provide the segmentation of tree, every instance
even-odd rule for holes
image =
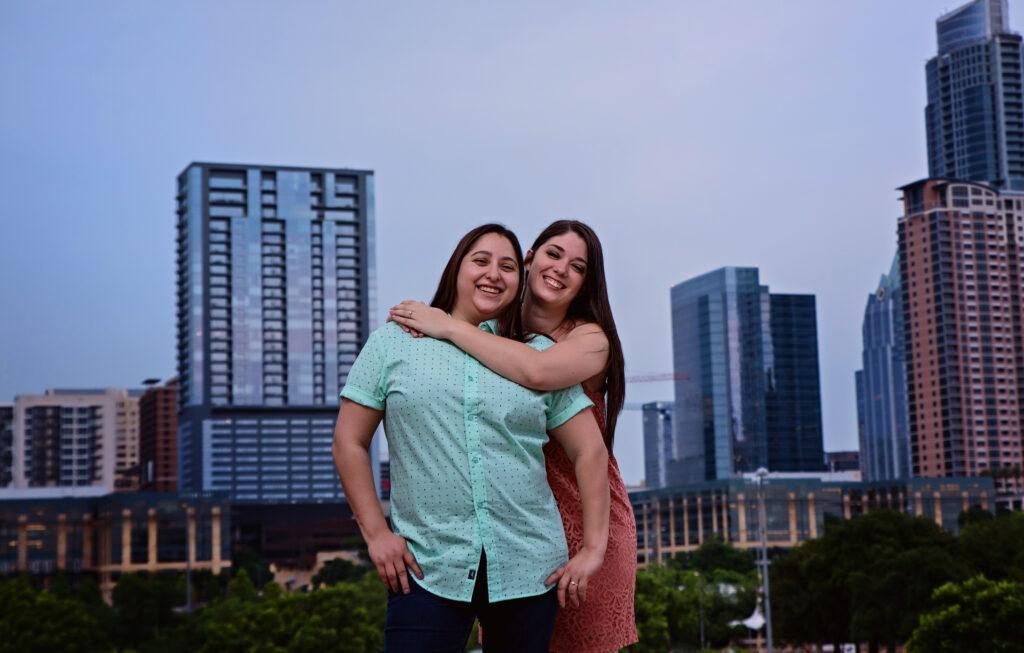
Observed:
[[[122,575],[113,591],[113,606],[117,615],[116,638],[120,646],[137,648],[147,641],[159,638],[163,632],[176,626],[180,619],[174,611],[185,603],[185,594],[179,574],[169,573],[148,574],[144,573]]]
[[[257,590],[262,588],[264,584],[273,580],[274,575],[268,563],[255,552],[248,548],[244,548],[234,554],[232,562],[232,569],[236,572],[242,570],[246,571],[250,580],[254,585]]]
[[[1024,540],[1024,513],[1006,513],[994,518],[986,511],[990,518],[972,519],[967,520],[958,538],[958,550],[961,557],[971,568],[975,574],[982,574],[993,580],[1008,579],[1024,583],[1024,548],[1021,544]]]
[[[61,598],[51,593],[36,590],[27,577],[21,577],[0,583],[0,653],[47,653],[51,651],[61,651],[69,653],[87,653],[112,651],[110,642],[92,614],[81,603],[71,598]]]
[[[671,594],[666,581],[668,575],[665,569],[659,566],[653,566],[646,569],[638,570],[637,574],[635,598],[635,612],[639,641],[633,649],[636,653],[662,653],[668,650],[670,642],[666,607]]]
[[[1021,632],[1021,625],[1024,621],[1024,585],[1011,581],[991,581],[982,576],[977,576],[961,584],[947,583],[934,591],[932,608],[923,614],[908,644],[909,653],[959,653],[963,651],[985,651],[989,653],[1015,653],[1024,649],[1024,637]]]
[[[328,561],[321,569],[311,580],[311,585],[315,588],[322,586],[320,585],[332,586],[340,582],[347,582],[356,581],[362,577],[367,571],[367,567],[355,564],[347,559],[341,558],[337,558]]]

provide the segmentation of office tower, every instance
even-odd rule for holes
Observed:
[[[773,295],[760,282],[757,268],[726,267],[678,284],[671,289],[675,383],[675,446],[681,481],[692,482],[727,478],[764,467],[777,471],[823,471],[823,456],[814,299],[807,295]]]
[[[897,254],[888,273],[882,275],[876,291],[868,296],[862,327],[862,370],[857,371],[860,460],[863,477],[865,481],[886,481],[910,478],[910,450],[907,419],[906,376],[906,360],[904,350],[902,292]]]
[[[12,485],[13,479],[14,413],[14,407],[12,403],[0,403],[0,489]]]
[[[177,379],[172,379],[162,385],[149,387],[139,400],[139,461],[141,489],[165,492],[177,491]]]
[[[768,469],[779,472],[796,471],[820,471],[823,467],[823,433],[822,424],[815,296],[807,294],[772,294],[770,296],[770,313],[768,321],[771,343],[770,348],[766,348],[766,422]]]
[[[192,163],[178,177],[178,297],[179,489],[187,491],[225,490],[237,501],[284,502],[337,500],[343,496],[331,458],[331,442],[341,386],[370,328],[374,305],[374,242],[373,177],[369,171]]]
[[[118,471],[117,444],[120,430],[124,441],[132,431],[123,416],[125,403],[131,401],[127,390],[107,388],[103,389],[51,389],[40,395],[22,395],[15,397],[14,408],[13,467],[13,488],[70,487],[96,487],[113,492]]]
[[[115,408],[115,491],[135,491],[139,489],[140,480],[139,475],[139,399],[143,390],[134,389],[126,391],[125,395],[117,400]]]
[[[664,487],[671,483],[668,472],[670,463],[675,457],[673,430],[674,403],[661,401],[646,403],[642,405],[645,467],[645,487],[650,488]]]
[[[900,267],[907,366],[907,396],[912,472],[916,476],[972,476],[986,473],[996,475],[996,486],[1006,502],[1018,501],[1022,493],[1022,406],[1024,402],[1024,349],[1022,345],[1022,275],[1020,253],[1024,240],[1024,207],[1020,196],[1002,195],[984,184],[928,179],[903,186],[904,215],[898,222]]]
[[[938,54],[927,62],[926,69],[928,103],[926,113],[929,176],[986,182],[1004,190],[1024,190],[1024,108],[1021,35],[1010,32],[1006,0],[974,0],[939,18],[936,25]]]

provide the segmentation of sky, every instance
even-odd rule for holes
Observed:
[[[926,176],[924,63],[935,51],[934,19],[957,4],[931,0],[644,2],[199,2],[0,2],[0,402],[54,387],[136,386],[144,378],[175,374],[174,200],[176,175],[192,161],[365,168],[376,173],[379,321],[402,298],[429,299],[443,265],[462,232],[488,220],[506,223],[528,244],[554,218],[577,218],[592,224],[604,243],[611,300],[630,375],[671,372],[670,286],[721,266],[756,266],[771,291],[816,294],[826,450],[857,448],[854,372],[860,366],[863,306],[896,252],[897,186]],[[628,410],[620,420],[615,449],[627,484],[643,479],[641,412]],[[626,401],[673,400],[671,382],[630,384]]]

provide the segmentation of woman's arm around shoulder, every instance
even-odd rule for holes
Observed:
[[[516,383],[536,390],[545,391],[561,389],[580,383],[601,373],[608,363],[609,346],[607,337],[598,325],[590,323],[580,324],[553,345],[541,351],[527,344],[518,342],[489,333],[467,323],[455,320],[442,311],[419,302],[405,301],[391,309],[390,319],[399,324],[434,338],[448,340],[498,374]]]

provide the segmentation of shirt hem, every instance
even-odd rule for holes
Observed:
[[[468,598],[457,596],[444,592],[437,591],[428,586],[423,580],[416,578],[415,581],[421,588],[434,595],[445,599],[465,603],[472,603],[472,588]],[[528,592],[505,596],[495,599],[488,598],[488,603],[496,603],[523,598],[528,598],[542,595],[554,589],[558,585],[553,585],[537,592]]]

